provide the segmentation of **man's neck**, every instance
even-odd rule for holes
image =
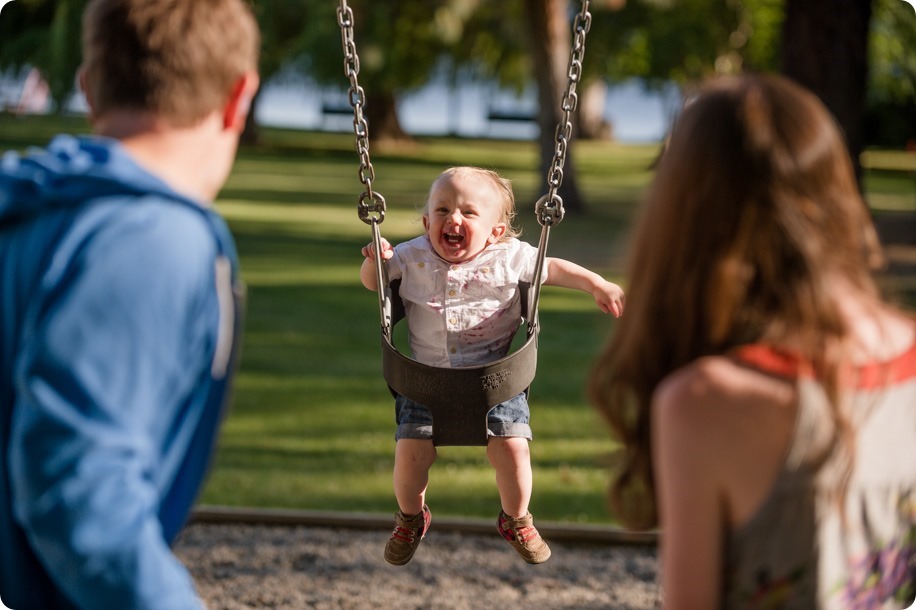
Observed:
[[[176,128],[153,115],[130,112],[114,112],[94,121],[94,130],[97,134],[119,140],[136,162],[179,192],[201,201],[211,202],[219,191],[213,184],[221,184],[213,176],[218,160],[212,137],[218,130],[217,117],[211,116],[192,126]]]

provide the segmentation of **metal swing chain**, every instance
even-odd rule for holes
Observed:
[[[568,147],[572,137],[572,125],[571,116],[577,106],[578,100],[576,89],[582,75],[582,64],[584,57],[586,36],[591,26],[591,15],[588,11],[590,0],[582,0],[581,11],[576,15],[573,27],[573,40],[568,67],[568,74],[567,86],[561,101],[561,108],[563,115],[556,128],[554,155],[547,176],[548,193],[540,198],[535,206],[537,218],[542,228],[538,246],[538,253],[531,290],[527,335],[530,337],[538,332],[538,308],[545,260],[550,228],[560,223],[565,215],[562,199],[557,192],[562,183]]]
[[[358,210],[359,218],[368,224],[379,224],[384,221],[386,206],[384,196],[372,190],[372,183],[375,178],[375,171],[370,159],[368,125],[363,115],[363,109],[366,100],[365,93],[357,80],[360,67],[354,39],[354,20],[352,11],[344,0],[340,0],[340,4],[337,10],[338,23],[340,27],[344,60],[344,74],[349,80],[348,98],[354,113],[353,128],[356,141],[356,148],[360,162],[358,170],[361,183],[365,186],[365,190],[359,197]]]
[[[562,116],[556,128],[554,156],[547,174],[548,193],[537,202],[536,209],[538,220],[541,225],[556,225],[563,220],[564,212],[562,199],[557,192],[562,184],[567,153],[573,130],[571,117],[577,106],[578,100],[576,89],[582,75],[582,64],[584,57],[586,36],[591,26],[591,15],[589,11],[589,0],[582,0],[581,11],[576,15],[573,28],[573,40],[568,67],[568,81],[561,103]]]
[[[572,137],[572,115],[578,104],[576,89],[581,79],[586,37],[591,25],[591,15],[588,10],[590,0],[582,0],[581,10],[576,15],[573,27],[573,42],[570,54],[567,85],[561,103],[562,116],[556,128],[554,156],[547,174],[548,193],[537,202],[535,209],[542,231],[538,247],[539,253],[534,279],[529,336],[537,330],[537,311],[544,260],[550,227],[559,224],[564,216],[563,203],[558,191],[562,183],[568,147]],[[341,35],[344,60],[344,74],[349,80],[348,98],[354,113],[353,127],[359,159],[359,178],[365,189],[358,200],[358,215],[362,221],[372,226],[373,242],[377,252],[381,249],[379,225],[384,221],[386,206],[384,197],[371,189],[375,174],[369,153],[368,125],[363,115],[365,92],[358,82],[359,60],[355,46],[353,13],[345,0],[340,0],[337,15]],[[386,285],[381,258],[376,256],[376,273],[379,289],[380,313],[383,331],[390,338],[391,326],[390,302],[383,296],[382,286]]]
[[[372,227],[373,247],[375,251],[375,270],[381,327],[384,337],[390,341],[392,332],[391,313],[391,302],[386,273],[381,258],[381,237],[379,225],[385,220],[386,204],[384,197],[372,189],[372,183],[375,178],[375,172],[369,154],[369,141],[368,124],[363,115],[363,109],[366,100],[364,89],[358,84],[359,63],[354,36],[354,20],[353,13],[345,0],[340,0],[337,12],[337,18],[341,33],[344,62],[344,74],[349,80],[348,98],[354,114],[353,129],[360,162],[358,168],[359,179],[366,189],[360,194],[357,206],[359,218]]]
[[[572,138],[572,114],[578,105],[577,86],[581,79],[586,37],[591,25],[591,15],[589,11],[589,0],[582,0],[581,10],[576,14],[573,29],[574,34],[568,67],[568,81],[561,103],[562,116],[556,128],[554,156],[547,174],[548,193],[536,203],[536,213],[540,225],[555,225],[562,221],[565,213],[562,200],[558,193],[564,177],[564,168],[569,144]],[[369,153],[368,125],[363,115],[365,92],[358,82],[359,62],[354,39],[353,13],[345,0],[340,0],[337,17],[341,32],[344,61],[344,73],[351,83],[348,92],[349,102],[354,112],[353,124],[357,152],[360,158],[359,179],[366,189],[359,198],[358,209],[359,218],[368,224],[378,224],[384,221],[386,205],[383,195],[372,190],[372,182],[376,177]]]

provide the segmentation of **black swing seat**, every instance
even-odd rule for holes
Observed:
[[[382,335],[383,375],[391,391],[416,401],[429,409],[433,418],[433,443],[438,446],[480,446],[488,444],[487,414],[495,406],[523,392],[527,393],[535,375],[537,360],[537,337],[536,324],[527,323],[527,340],[521,347],[501,359],[481,366],[448,368],[425,365],[400,353],[386,334]],[[390,300],[392,327],[404,317],[404,306],[398,294],[399,281],[393,281],[384,298]],[[524,319],[528,320],[528,284],[520,284],[519,289]]]

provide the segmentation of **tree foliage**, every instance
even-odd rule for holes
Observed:
[[[359,82],[366,94],[366,115],[370,125],[370,136],[374,138],[405,138],[396,115],[396,97],[426,84],[447,48],[451,22],[442,15],[454,14],[451,0],[432,0],[420,2],[382,2],[370,0],[356,0],[348,3],[354,15],[354,34],[359,60]],[[336,14],[338,2],[327,2],[315,8],[313,17],[306,23],[301,37],[309,51],[304,63],[310,76],[320,83],[344,88],[348,83],[344,74],[341,36]]]
[[[911,6],[900,0],[875,0],[869,48],[870,60],[870,70],[869,97],[871,101],[916,104],[916,33],[916,14]]]
[[[0,20],[0,69],[17,71],[27,66],[37,68],[48,83],[55,108],[62,111],[66,102],[74,90],[75,77],[81,58],[80,45],[81,17],[88,0],[18,0],[4,6]]]
[[[869,50],[869,78],[865,134],[868,144],[898,147],[909,146],[916,141],[916,55],[913,50],[916,46],[916,15],[911,7],[899,0],[875,0]]]
[[[350,0],[356,17],[356,37],[361,60],[360,82],[372,98],[372,105],[394,115],[398,96],[423,85],[445,68],[455,83],[477,77],[520,92],[534,81],[533,40],[525,17],[531,6],[521,0]],[[712,73],[779,69],[780,38],[787,0],[592,0],[592,25],[583,80],[623,81],[637,76],[651,87],[675,83],[683,87]],[[17,0],[4,6],[0,23],[0,70],[7,72],[28,66],[37,67],[49,84],[58,109],[71,93],[79,60],[79,19],[87,0]],[[303,2],[299,0],[252,0],[252,5],[263,32],[261,75],[265,82],[289,67],[325,85],[345,88],[340,38],[336,17],[337,2]],[[875,0],[869,42],[868,104],[911,109],[916,101],[916,31],[912,7],[899,0]],[[570,21],[580,2],[568,0]]]
[[[776,54],[783,0],[628,0],[622,9],[605,11],[594,18],[592,44],[600,63],[595,67],[601,75],[615,82],[635,77],[642,79],[652,88],[673,83],[683,86],[715,73],[733,73],[742,70],[771,70],[777,65]]]

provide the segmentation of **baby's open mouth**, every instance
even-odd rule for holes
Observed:
[[[465,238],[461,235],[446,232],[444,235],[444,238],[446,242],[452,245],[457,245],[462,243]]]

